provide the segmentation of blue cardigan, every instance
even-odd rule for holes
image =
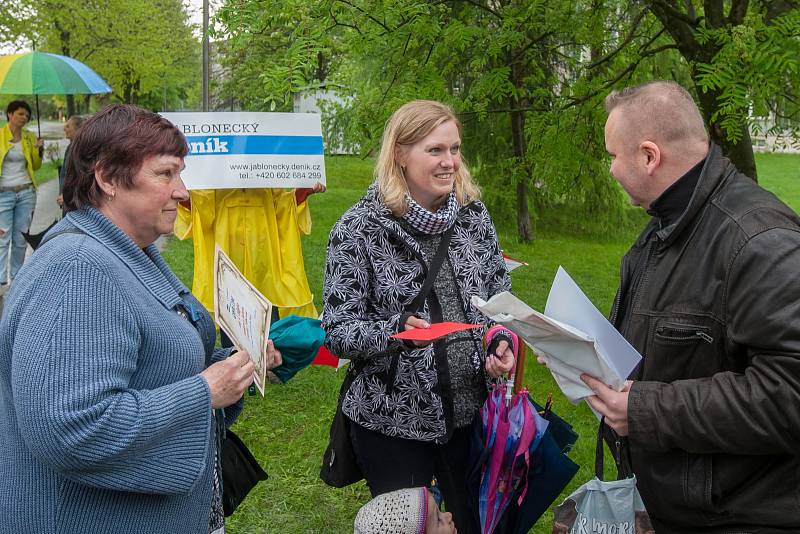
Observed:
[[[224,358],[227,353],[213,352],[214,330],[208,314],[169,269],[153,245],[142,250],[97,210],[88,209],[70,213],[52,231],[77,228],[83,232],[59,235],[41,247],[23,267],[9,292],[0,325],[0,451],[0,532],[35,533],[208,533],[216,442],[208,384],[199,374],[209,361]],[[203,340],[194,326],[177,312],[182,302],[189,303],[201,320]]]

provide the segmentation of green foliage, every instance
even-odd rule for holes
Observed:
[[[697,29],[697,40],[701,45],[712,46],[718,50],[711,62],[696,64],[698,86],[702,91],[718,91],[717,106],[711,117],[711,121],[719,124],[732,143],[740,140],[743,125],[750,126],[756,125],[746,110],[752,110],[755,116],[763,116],[773,109],[787,91],[796,95],[800,78],[800,10],[793,10],[766,23],[766,13],[751,11],[741,25],[712,28],[702,25]],[[792,105],[795,116],[798,110],[795,100],[781,100]]]
[[[0,13],[0,32],[37,43],[38,50],[69,56],[85,63],[107,81],[113,90],[112,99],[139,104],[152,109],[170,109],[192,107],[198,94],[200,65],[199,58],[199,43],[193,35],[183,0],[4,0]]]
[[[226,78],[218,89],[223,98],[227,95],[233,95],[243,109],[266,111],[291,111],[293,93],[315,82],[324,82],[328,73],[329,56],[335,53],[336,45],[335,38],[322,26],[311,23],[318,8],[313,3],[302,0],[258,0],[243,2],[227,0],[217,12],[212,36],[225,44],[221,62],[225,70]]]

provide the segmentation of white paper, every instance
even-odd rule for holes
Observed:
[[[514,332],[547,361],[547,365],[563,393],[573,404],[594,393],[579,379],[582,372],[596,377],[618,391],[622,389],[629,374],[642,358],[591,303],[566,272],[560,268],[551,289],[547,310],[555,310],[558,317],[538,312],[510,293],[504,292],[493,296],[488,302],[476,297],[472,299],[472,304],[494,321],[505,326]]]
[[[579,287],[560,265],[550,290],[544,314],[555,319],[572,325],[579,330],[586,333],[595,340],[605,362],[614,370],[616,375],[624,378],[629,376],[641,359],[641,356],[592,303]]]
[[[272,304],[244,276],[218,245],[215,247],[214,300],[215,321],[230,338],[238,349],[246,350],[254,364],[254,382],[263,397],[266,380],[267,343],[272,313]]]

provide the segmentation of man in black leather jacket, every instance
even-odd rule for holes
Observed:
[[[800,220],[792,210],[740,172],[709,142],[700,113],[690,95],[674,82],[652,82],[607,96],[606,147],[612,159],[611,173],[636,203],[654,217],[622,261],[621,280],[611,320],[644,358],[624,390],[618,393],[592,377],[583,377],[596,395],[588,398],[629,452],[638,486],[657,533],[749,533],[800,532],[800,282]]]

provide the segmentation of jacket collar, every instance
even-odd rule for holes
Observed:
[[[140,281],[150,293],[168,309],[172,309],[182,301],[181,295],[188,293],[188,289],[175,276],[164,261],[153,243],[144,249],[140,248],[117,226],[96,209],[91,207],[68,213],[65,220],[99,242],[120,260]]]
[[[710,143],[709,151],[706,158],[690,200],[686,209],[680,217],[672,224],[660,229],[656,233],[657,237],[667,246],[676,240],[681,233],[689,227],[707,204],[711,196],[735,169],[729,160],[722,153],[721,148],[714,143]]]

